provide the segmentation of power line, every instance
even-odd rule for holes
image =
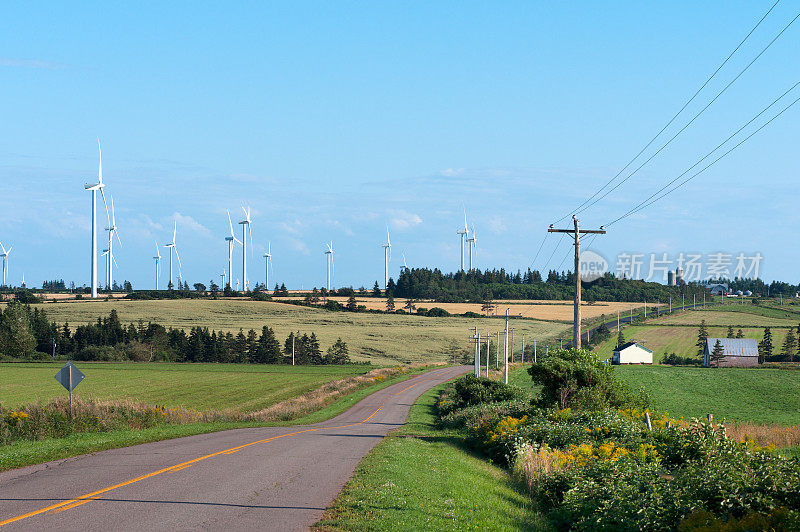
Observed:
[[[533,266],[541,251],[549,233],[545,232],[545,234],[543,238],[533,259],[527,268],[530,269],[532,265]]]
[[[682,173],[673,179],[664,186],[617,219],[612,223],[624,218],[635,212],[647,202],[662,192],[699,165],[727,143],[771,108],[799,85],[800,85],[800,80],[792,86],[759,112],[723,141]]]
[[[742,145],[789,109],[800,100],[800,96],[791,103],[785,107],[778,113],[730,149],[700,170],[671,189],[645,204],[607,224],[610,225],[647,207],[658,201],[669,194],[673,192],[699,175]]]
[[[546,270],[550,263],[553,257],[563,241],[566,235],[562,234],[562,239],[557,240],[556,244],[548,260],[545,264],[545,266],[542,271],[544,272]]]
[[[661,129],[621,170],[592,195],[574,210],[564,216],[554,223],[558,223],[572,214],[577,214],[588,203],[592,200],[614,181],[636,160],[649,148],[652,144],[677,118],[710,82],[724,66],[749,38],[777,5],[781,0],[776,0],[774,4],[772,5],[751,30],[708,78],[683,105]]]
[[[686,129],[714,103],[734,82],[738,80],[773,43],[800,17],[800,13],[798,13],[764,49],[751,61],[704,107],[682,128],[653,154],[625,178],[616,184],[601,196],[593,201],[588,205],[577,210],[576,214],[584,211],[603,199],[626,182],[665,148]]]

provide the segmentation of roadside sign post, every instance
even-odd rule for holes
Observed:
[[[68,390],[69,394],[70,414],[70,418],[72,418],[73,412],[73,405],[72,392],[85,377],[85,375],[69,360],[54,377],[62,386]]]

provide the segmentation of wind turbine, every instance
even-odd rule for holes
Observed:
[[[223,270],[220,276],[221,278],[221,279],[223,290],[226,285],[225,283],[226,273],[224,269]]]
[[[111,206],[111,223],[105,228],[109,233],[108,253],[107,262],[107,288],[110,292],[113,287],[113,267],[116,266],[116,262],[114,258],[113,247],[113,239],[115,235],[118,241],[121,246],[121,241],[118,235],[115,220],[115,212],[113,199],[113,195],[110,194]]]
[[[402,273],[408,270],[404,253],[402,253],[403,264],[401,268],[401,273]]]
[[[242,208],[245,214],[245,219],[239,222],[243,227],[243,238],[242,242],[243,250],[243,290],[248,291],[247,264],[247,240],[248,232],[250,229],[251,220],[250,215],[250,209],[243,206]],[[250,231],[251,245],[252,249],[252,235]]]
[[[0,255],[3,259],[2,276],[2,286],[6,286],[7,275],[7,271],[8,267],[7,266],[8,256],[13,248],[11,245],[7,251],[0,242],[0,249],[2,249],[2,253]]]
[[[179,281],[181,278],[181,270],[182,266],[178,251],[176,246],[176,242],[177,220],[175,220],[172,241],[163,246],[170,249],[169,272],[169,284],[172,285],[173,277],[173,251],[177,258],[179,267]]]
[[[234,242],[241,244],[243,243],[235,237],[229,210],[228,212],[230,235],[224,239],[228,242],[229,251],[228,264],[228,272],[227,274],[228,282],[230,285],[232,278],[232,258]],[[223,278],[223,291],[225,287]]]
[[[326,244],[326,251],[324,252],[327,258],[327,281],[326,288],[329,293],[331,289],[331,283],[333,264],[333,254],[332,241],[328,244]]]
[[[473,268],[473,248],[475,251],[476,256],[477,254],[475,231],[474,224],[472,230],[472,236],[467,238],[467,242],[469,245],[469,270],[471,271]]]
[[[391,246],[388,225],[387,228],[387,242],[381,246],[384,248],[385,256],[385,278],[384,289],[386,289],[388,285],[388,278],[389,264],[391,253]]]
[[[155,261],[155,289],[158,290],[159,288],[159,284],[160,262],[161,258],[160,253],[157,242],[153,242],[155,243],[156,254],[153,258]]]
[[[263,256],[266,262],[265,267],[266,272],[265,282],[266,280],[265,289],[267,292],[269,289],[269,273],[272,266],[271,246],[271,242],[268,242],[268,247],[267,251]]]
[[[464,228],[457,231],[457,234],[459,234],[461,239],[461,251],[460,270],[463,271],[464,269],[464,249],[465,237],[468,233],[467,226],[466,211],[464,214]]]
[[[103,191],[104,184],[102,180],[102,155],[99,138],[98,140],[99,159],[98,178],[98,183],[85,183],[85,190],[92,191],[92,225],[91,229],[92,233],[91,242],[91,297],[96,299],[97,295],[97,243],[96,198],[97,191],[100,190],[102,198],[108,214],[108,210]]]

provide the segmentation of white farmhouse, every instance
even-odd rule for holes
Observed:
[[[653,352],[641,345],[635,342],[628,342],[618,347],[613,351],[612,360],[612,364],[618,365],[621,364],[653,364]]]

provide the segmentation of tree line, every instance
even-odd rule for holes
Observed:
[[[94,323],[82,324],[72,329],[67,322],[62,327],[48,320],[45,311],[17,301],[11,301],[0,314],[0,357],[10,359],[47,359],[52,358],[91,361],[148,361],[280,364],[292,363],[293,355],[295,364],[342,364],[351,363],[346,343],[340,338],[323,353],[315,333],[291,332],[281,345],[272,328],[263,325],[259,334],[251,328],[246,334],[242,329],[237,333],[210,330],[206,327],[193,327],[189,330],[166,328],[158,323],[140,321],[123,325],[114,309],[107,317],[99,318]]]

